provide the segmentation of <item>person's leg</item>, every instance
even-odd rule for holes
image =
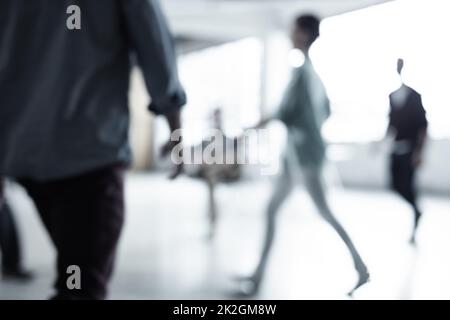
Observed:
[[[414,221],[412,234],[410,242],[413,244],[415,243],[415,237],[421,216],[421,212],[417,204],[417,199],[415,187],[415,172],[416,170],[413,165],[411,155],[403,155],[401,156],[392,156],[392,162],[391,167],[392,185],[393,189],[406,201],[410,204],[413,210],[414,214]]]
[[[390,165],[389,169],[390,177],[390,189],[395,192],[399,194],[399,181],[401,180],[399,176],[399,171],[400,165],[398,160],[398,156],[391,154],[390,157]]]
[[[19,179],[18,182],[20,184],[24,187],[31,199],[35,206],[41,220],[50,238],[56,247],[53,230],[53,223],[54,219],[51,217],[55,214],[53,207],[53,203],[54,197],[49,189],[45,187],[45,184],[40,183],[27,179]]]
[[[273,192],[266,213],[266,226],[264,242],[259,262],[252,276],[244,280],[250,280],[250,288],[243,288],[249,295],[254,294],[258,291],[261,282],[264,276],[272,246],[274,241],[276,228],[276,219],[278,211],[293,189],[294,185],[292,176],[287,163],[286,162],[282,173],[278,178],[274,186]]]
[[[32,274],[24,270],[22,263],[22,255],[19,236],[13,214],[4,194],[4,180],[0,178],[0,250],[2,253],[2,274],[4,279],[7,279],[19,281],[28,281],[32,279]]]
[[[358,283],[350,293],[351,294],[358,288],[364,284],[369,280],[369,274],[366,266],[351,239],[345,230],[333,214],[328,204],[326,197],[320,169],[304,169],[304,176],[305,186],[308,192],[322,217],[329,223],[338,234],[345,244],[351,254],[355,268],[359,275]]]
[[[216,188],[219,181],[217,169],[217,165],[209,165],[203,164],[199,172],[199,176],[204,180],[208,189],[208,193],[207,212],[209,228],[207,239],[211,241],[214,237],[217,223],[218,215],[218,210],[216,198]]]
[[[218,212],[217,210],[216,195],[215,193],[216,189],[216,185],[217,183],[214,177],[207,176],[206,181],[208,189],[208,208],[209,226],[210,230],[209,231],[208,237],[210,240],[214,238],[216,228]]]
[[[413,172],[410,174],[412,175],[410,185],[411,190],[409,191],[413,200],[414,206],[413,204],[414,216],[413,231],[410,239],[410,243],[414,245],[416,244],[416,236],[422,214],[422,213],[417,204],[415,187],[414,184],[414,177],[415,173]]]
[[[414,216],[413,228],[412,233],[410,240],[411,245],[416,243],[416,235],[419,224],[420,219],[422,215],[421,211],[418,206],[417,201],[417,193],[415,183],[416,169],[412,162],[412,158],[408,156],[408,160],[405,164],[405,168],[406,172],[404,182],[404,197],[410,204],[413,210]]]
[[[417,207],[415,194],[413,185],[414,171],[411,156],[405,155],[399,156],[394,156],[392,160],[391,175],[392,173],[392,186],[395,191],[415,209]]]
[[[107,286],[112,272],[115,254],[123,222],[124,205],[123,192],[123,167],[119,165],[102,169],[76,177],[45,183],[32,183],[22,182],[32,198],[35,202],[38,209],[57,249],[57,269],[56,294],[55,299],[105,299],[107,292]],[[70,290],[67,285],[68,273],[67,268],[74,265],[81,269],[81,290]]]
[[[21,255],[19,242],[18,235],[15,222],[10,208],[7,202],[5,200],[2,205],[0,203],[0,247],[2,254],[2,269],[3,273],[9,273],[14,272],[21,269]]]

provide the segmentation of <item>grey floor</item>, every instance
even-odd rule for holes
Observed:
[[[132,174],[127,177],[127,219],[119,251],[119,257],[111,289],[111,299],[228,299],[235,288],[234,275],[244,275],[251,271],[256,262],[261,244],[264,210],[270,190],[270,181],[266,179],[221,186],[218,191],[221,215],[217,236],[213,242],[207,242],[206,203],[206,188],[201,182],[184,177],[171,183],[161,174],[136,175]],[[350,233],[370,268],[372,281],[355,294],[355,299],[450,299],[450,198],[426,196],[421,199],[425,214],[418,238],[419,246],[415,251],[407,243],[412,218],[408,207],[394,195],[384,192],[331,188],[330,199],[338,217]],[[335,233],[320,219],[303,190],[299,188],[289,199],[280,213],[278,233],[266,280],[258,299],[347,299],[345,294],[357,280],[349,256]],[[36,273],[36,280],[26,286],[0,281],[0,299],[46,299],[51,293],[54,252],[30,202],[19,187],[13,186],[8,192],[22,231],[27,265]]]

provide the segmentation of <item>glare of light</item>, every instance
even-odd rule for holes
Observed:
[[[304,64],[305,58],[303,53],[298,49],[291,49],[288,57],[290,65],[294,68],[298,68],[302,66]]]

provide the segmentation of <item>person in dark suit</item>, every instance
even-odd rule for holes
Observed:
[[[22,256],[18,232],[12,211],[4,195],[4,181],[0,178],[0,241],[1,265],[2,279],[22,281],[28,281],[32,279],[32,274],[24,269],[22,262]]]
[[[424,147],[426,142],[428,122],[426,116],[426,112],[422,104],[421,95],[413,89],[405,85],[402,80],[401,86],[397,90],[390,94],[390,107],[388,131],[388,136],[394,137],[394,142],[390,157],[390,163],[391,187],[404,199],[411,205],[414,213],[414,221],[413,230],[410,241],[412,245],[416,243],[416,235],[420,219],[422,215],[417,203],[417,192],[415,184],[416,171],[423,162]],[[404,64],[403,59],[398,59],[397,66],[398,73],[401,77]]]
[[[128,141],[129,123],[128,93],[131,66],[135,62],[141,67],[151,99],[149,110],[158,115],[166,115],[171,131],[180,129],[180,109],[186,102],[186,96],[179,80],[173,40],[158,0],[42,0],[38,1],[16,0],[1,0],[0,8],[0,176],[13,178],[24,187],[35,204],[44,225],[57,251],[57,275],[54,299],[106,299],[115,259],[115,255],[124,220],[124,173],[132,158]],[[72,270],[80,270],[81,286],[68,286]],[[181,164],[176,167],[176,172],[181,172]],[[175,142],[169,141],[168,146],[175,146]]]

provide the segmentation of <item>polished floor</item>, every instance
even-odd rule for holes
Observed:
[[[222,186],[217,190],[221,215],[216,237],[212,242],[207,239],[208,228],[206,217],[206,188],[201,182],[184,177],[171,183],[162,174],[130,175],[127,179],[127,219],[119,252],[119,257],[110,295],[111,299],[230,299],[236,287],[233,276],[249,274],[256,262],[261,244],[264,210],[270,190],[270,180],[248,181]],[[450,299],[450,197],[424,196],[421,202],[425,213],[419,233],[417,250],[407,244],[413,216],[408,207],[395,196],[387,192],[330,188],[330,200],[338,217],[351,235],[370,269],[372,281],[355,294],[355,299]],[[267,277],[258,299],[348,299],[345,294],[357,280],[349,255],[333,230],[320,219],[304,191],[299,187],[280,211],[278,234],[271,258]],[[46,299],[51,293],[54,252],[29,200],[18,186],[9,189],[8,195],[16,212],[22,233],[27,266],[35,272],[36,279],[28,285],[0,281],[0,299]]]

